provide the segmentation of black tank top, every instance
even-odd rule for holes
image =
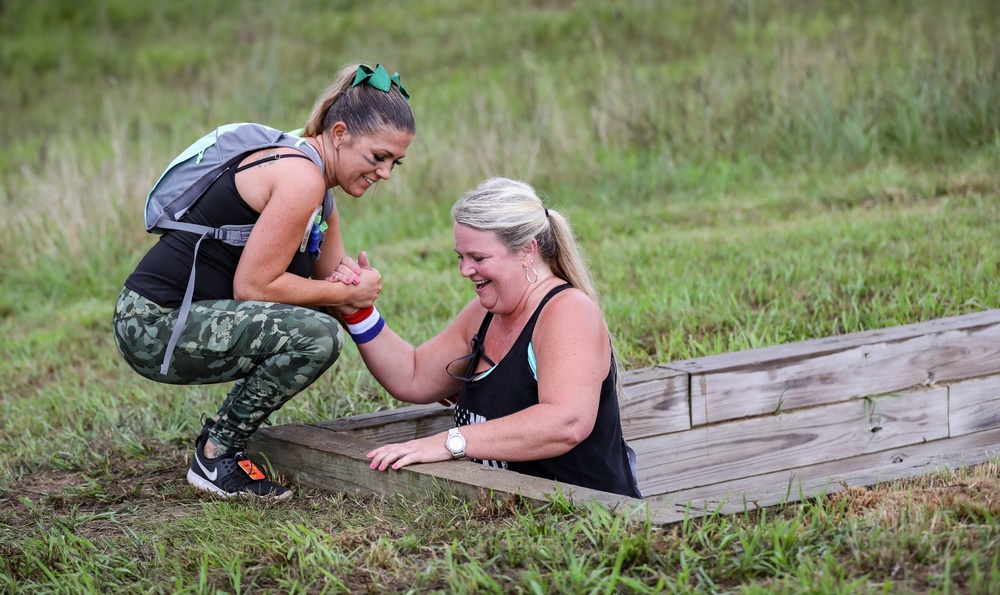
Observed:
[[[615,372],[612,355],[607,376],[602,383],[598,414],[591,434],[567,453],[553,458],[524,462],[481,461],[488,465],[588,488],[640,498],[633,465],[629,459],[629,449],[623,438],[619,414]],[[454,414],[456,425],[463,426],[503,417],[538,404],[538,385],[529,363],[528,348],[540,311],[553,296],[572,286],[565,284],[551,290],[542,300],[507,355],[484,377],[466,381],[460,391]],[[472,344],[477,345],[478,354],[474,352],[469,370],[474,371],[482,354],[482,348],[493,314],[488,312]]]
[[[125,282],[125,286],[163,307],[175,308],[181,305],[193,261],[194,247],[199,238],[198,234],[180,231],[170,231],[161,236],[146,254]],[[230,161],[227,169],[206,191],[182,220],[193,223],[214,227],[255,223],[260,216],[242,198],[236,188],[235,174],[256,162],[240,168],[234,167],[247,155],[242,155]],[[199,249],[193,300],[233,299],[233,281],[243,248],[226,244],[220,241],[204,240]],[[310,277],[317,256],[307,251],[296,251],[287,271],[303,277]],[[300,155],[287,153],[287,157]]]

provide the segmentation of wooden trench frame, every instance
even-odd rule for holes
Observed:
[[[865,486],[988,461],[1000,454],[1000,309],[881,329],[673,362],[624,373],[620,408],[624,435],[637,454],[642,501],[488,467],[466,460],[417,465],[386,472],[371,471],[366,453],[377,445],[431,435],[453,426],[452,409],[437,404],[408,407],[314,423],[266,427],[255,433],[247,452],[268,462],[274,470],[306,486],[335,491],[367,491],[419,498],[442,492],[470,500],[516,496],[541,503],[559,492],[570,502],[596,501],[663,526],[717,512],[725,514],[823,496],[850,486]]]

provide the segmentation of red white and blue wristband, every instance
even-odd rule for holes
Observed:
[[[385,326],[385,322],[373,305],[346,316],[344,316],[348,332],[356,344],[361,344],[370,341],[376,337]]]

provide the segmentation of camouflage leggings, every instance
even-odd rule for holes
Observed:
[[[338,358],[343,348],[343,330],[335,318],[310,308],[266,302],[227,300],[211,300],[192,303],[188,319],[175,349],[168,375],[159,374],[165,348],[177,318],[177,309],[163,308],[126,287],[117,301],[113,324],[115,341],[122,356],[137,373],[151,380],[172,384],[206,384],[236,381],[218,411],[218,418],[209,435],[212,442],[226,450],[240,450],[268,416],[320,377]]]

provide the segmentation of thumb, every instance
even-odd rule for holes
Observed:
[[[361,251],[359,255],[357,262],[361,268],[370,268],[370,262],[365,251]]]

